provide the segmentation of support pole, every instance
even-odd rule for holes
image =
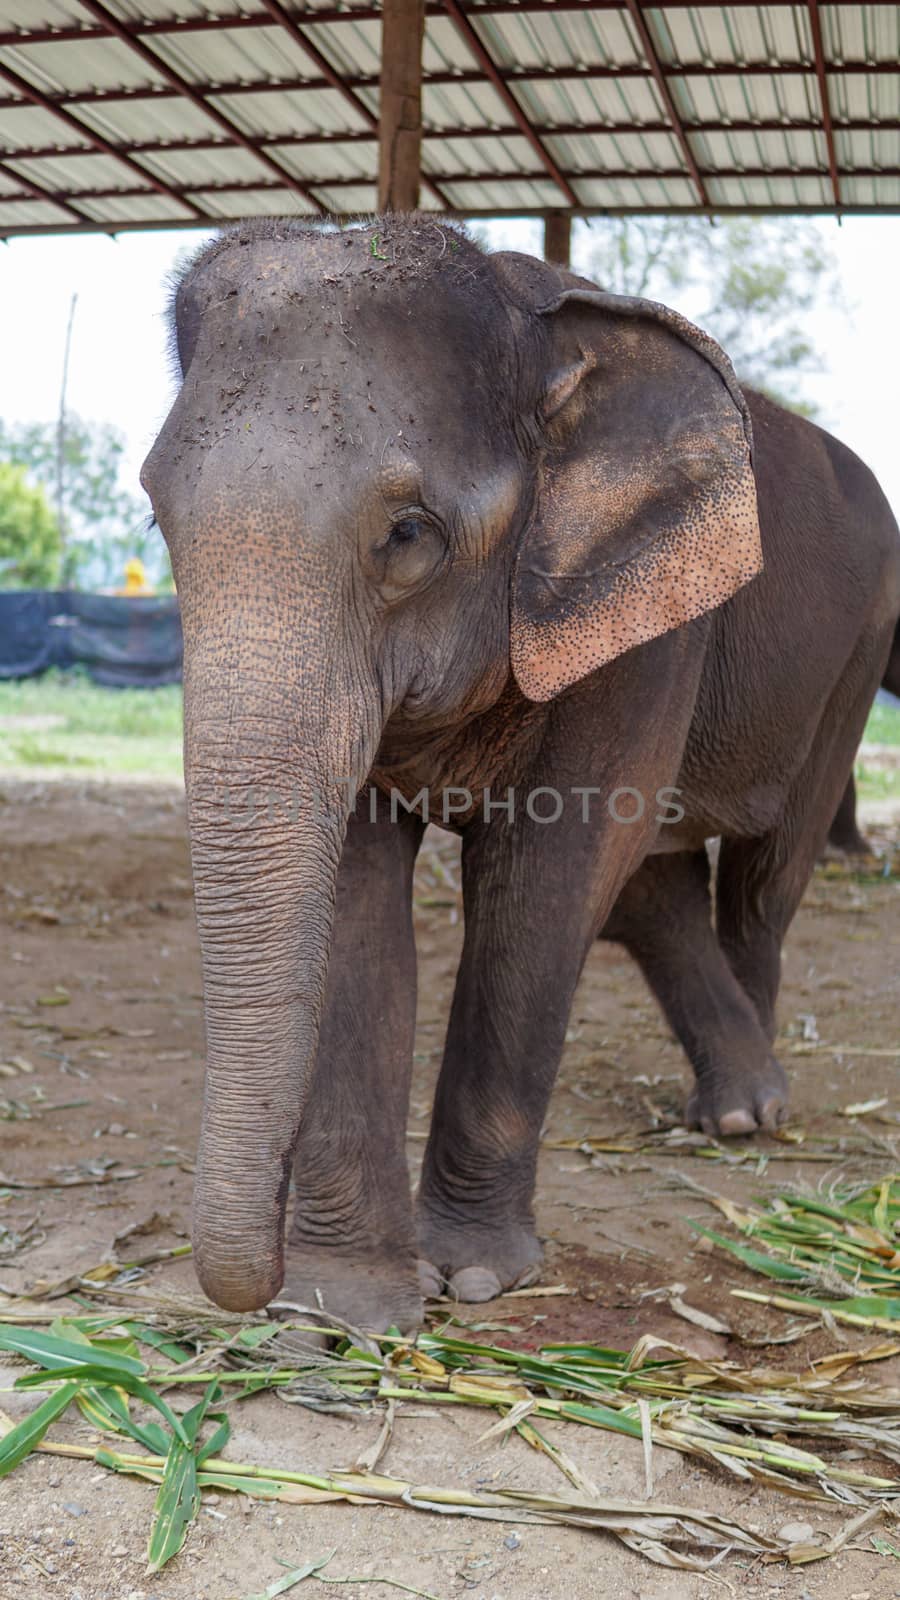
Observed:
[[[384,0],[382,12],[379,137],[379,210],[384,211],[413,211],[419,206],[422,120],[421,114],[422,52],[425,15],[425,0]]]
[[[544,248],[543,252],[545,260],[567,267],[570,267],[572,216],[570,212],[551,212],[544,218]]]

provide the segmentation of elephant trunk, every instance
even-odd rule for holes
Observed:
[[[300,680],[296,640],[287,647],[267,643],[287,634],[270,620],[255,640],[244,637],[224,662],[221,635],[214,651],[185,632],[185,766],[197,916],[202,958],[207,1042],[207,1069],[193,1220],[194,1257],[201,1285],[213,1300],[229,1310],[254,1310],[271,1300],[282,1284],[285,1212],[293,1153],[315,1056],[327,974],[337,870],[352,797],[351,768],[364,777],[375,749],[335,708],[349,704],[322,667],[313,683],[306,651]]]

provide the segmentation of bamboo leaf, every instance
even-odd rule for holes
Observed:
[[[336,1552],[333,1550],[323,1557],[317,1558],[302,1567],[294,1569],[272,1583],[262,1593],[245,1597],[245,1600],[275,1600],[304,1580],[319,1573],[331,1560]]]
[[[754,1270],[766,1276],[776,1279],[794,1281],[803,1281],[809,1274],[802,1268],[772,1259],[761,1252],[739,1244],[691,1220],[690,1225],[694,1231],[708,1238]]]
[[[148,1544],[148,1560],[151,1571],[158,1571],[182,1548],[190,1525],[199,1510],[199,1488],[197,1480],[196,1459],[193,1449],[183,1444],[177,1437],[172,1437],[154,1509],[154,1519]]]
[[[102,1369],[107,1381],[116,1382],[122,1375],[141,1376],[147,1372],[146,1364],[137,1359],[102,1347],[92,1342],[86,1345],[79,1340],[63,1338],[36,1330],[11,1327],[0,1327],[0,1348],[21,1355],[47,1371],[59,1371],[71,1376],[88,1367],[96,1374]]]
[[[181,1438],[173,1437],[169,1447],[155,1506],[154,1521],[148,1545],[148,1559],[151,1570],[157,1571],[182,1548],[191,1522],[195,1519],[199,1509],[198,1466],[218,1447],[227,1443],[231,1425],[218,1413],[219,1425],[203,1450],[199,1445],[200,1429],[210,1413],[210,1406],[222,1395],[218,1384],[214,1380],[208,1386],[201,1400],[186,1413],[181,1420],[186,1445]]]
[[[50,1425],[62,1415],[76,1395],[78,1388],[78,1383],[69,1383],[62,1386],[24,1419],[0,1438],[0,1477],[7,1475],[28,1455],[32,1452],[43,1438]]]

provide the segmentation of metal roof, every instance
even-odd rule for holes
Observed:
[[[567,209],[582,215],[630,212],[900,212],[900,4],[775,0],[766,5],[690,3],[645,4],[640,0],[427,0],[423,90],[422,205],[470,215],[536,215]],[[248,214],[355,214],[376,208],[380,6],[370,0],[215,0],[214,8],[188,0],[0,0],[0,236],[209,225]]]

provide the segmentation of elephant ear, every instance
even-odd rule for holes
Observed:
[[[534,513],[518,553],[511,613],[511,660],[517,683],[528,698],[543,702],[628,649],[681,626],[722,603],[762,569],[749,415],[729,361],[714,341],[678,314],[653,302],[607,294],[567,275],[539,270],[544,291],[555,288],[552,298],[532,307],[551,330],[553,355],[545,372],[538,413],[546,444]]]

